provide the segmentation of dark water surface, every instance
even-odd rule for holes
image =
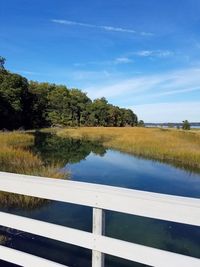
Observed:
[[[99,143],[85,140],[62,139],[50,134],[36,134],[35,146],[31,149],[41,156],[44,161],[48,164],[54,162],[59,164],[61,171],[70,171],[72,180],[103,184],[161,193],[200,198],[200,175],[192,172],[182,170],[169,165],[150,160],[139,158],[117,151],[106,149]],[[200,228],[192,226],[164,221],[156,220],[137,216],[133,216],[112,212],[106,212],[106,235],[109,236],[170,251],[176,252],[200,258]],[[48,239],[9,229],[1,228],[0,233],[6,233],[9,239],[6,245],[18,249],[74,267],[87,267],[91,266],[91,251]],[[86,207],[62,203],[63,202],[49,201],[41,207],[29,210],[25,210],[7,207],[1,210],[16,214],[76,228],[87,231],[91,231],[92,226],[92,210]],[[127,267],[131,266],[136,267],[144,266],[144,265],[106,256],[106,267]]]

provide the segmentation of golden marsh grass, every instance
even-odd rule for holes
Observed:
[[[39,156],[35,155],[30,151],[28,150],[28,146],[34,143],[34,135],[28,134],[21,132],[10,132],[8,133],[0,133],[0,170],[3,171],[18,173],[33,175],[39,176],[43,176],[55,178],[63,178],[63,174],[57,171],[59,166],[53,164],[49,166],[45,166]]]
[[[28,150],[28,146],[34,143],[34,136],[23,132],[9,132],[3,133],[3,131],[0,135],[0,171],[10,172],[31,175],[41,176],[55,178],[64,178],[65,175],[58,171],[59,166],[53,164],[49,166],[45,166],[41,159]],[[29,208],[37,207],[43,204],[46,200],[39,199],[25,196],[12,194],[4,192],[0,192],[0,206],[18,206],[22,208]]]
[[[106,147],[112,148],[138,156],[149,158],[176,165],[177,166],[200,171],[200,131],[187,131],[172,129],[148,128],[141,128],[137,127],[131,128],[116,128],[96,127],[98,128],[90,127],[82,127],[84,128],[64,129],[57,130],[57,134],[61,137],[65,137],[69,136],[75,138],[84,138],[96,140],[101,140]]]
[[[30,134],[27,134],[23,132],[19,132],[15,131],[16,132],[1,132],[0,135],[0,142],[1,146],[4,145],[14,147],[26,147],[30,145],[34,142],[34,136]]]

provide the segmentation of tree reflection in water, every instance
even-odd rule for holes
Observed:
[[[84,159],[92,152],[97,155],[104,156],[106,152],[106,148],[98,141],[92,141],[84,139],[80,140],[81,139],[63,138],[59,137],[54,134],[50,133],[46,133],[36,132],[35,135],[35,145],[31,148],[35,153],[39,154],[43,161],[47,164],[53,163],[57,163],[64,166],[68,163],[77,163]]]

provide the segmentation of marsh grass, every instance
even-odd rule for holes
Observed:
[[[61,167],[56,164],[47,165],[47,166],[43,163],[39,156],[35,155],[30,151],[29,151],[28,147],[34,143],[34,136],[31,134],[27,134],[23,132],[2,132],[0,135],[0,171],[25,174],[30,175],[40,176],[54,178],[64,178],[66,175],[57,170]],[[3,192],[0,192],[0,206],[18,207],[25,208],[29,208],[38,207],[38,205],[42,205],[46,200],[25,196]]]
[[[34,142],[34,137],[33,135],[24,133],[24,132],[15,131],[13,132],[0,132],[0,142],[1,146],[3,145],[15,147],[26,147],[30,145]]]
[[[98,127],[96,128],[92,127],[84,128],[57,130],[57,136],[64,137],[83,138],[101,141],[106,147],[121,150],[119,151],[126,152],[141,157],[153,159],[175,165],[190,170],[200,171],[200,131],[187,131],[172,129],[148,128],[140,128],[136,127],[132,128],[114,128]]]
[[[0,170],[3,171],[18,173],[25,174],[40,176],[44,176],[54,178],[63,178],[63,173],[57,171],[61,167],[56,164],[52,164],[47,166],[43,163],[39,156],[32,153],[28,148],[28,147],[34,143],[34,135],[28,134],[21,132],[10,132],[8,133],[0,133]]]

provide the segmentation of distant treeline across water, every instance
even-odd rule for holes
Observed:
[[[179,127],[181,128],[183,124],[184,123],[145,123],[145,126],[148,127],[161,127],[166,128],[175,127]],[[191,128],[196,128],[196,129],[200,128],[200,121],[199,123],[195,123],[191,122],[190,125]]]

